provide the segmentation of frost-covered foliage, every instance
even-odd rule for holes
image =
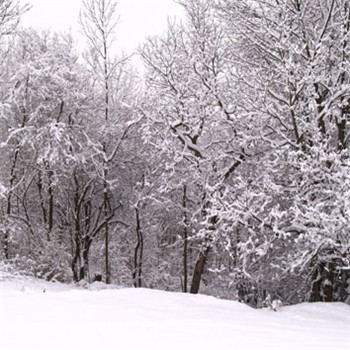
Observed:
[[[176,185],[184,184],[196,191],[197,205],[191,209],[191,222],[197,222],[192,242],[199,241],[201,246],[194,273],[208,263],[208,272],[204,277],[207,290],[214,292],[211,286],[226,285],[227,292],[253,305],[261,305],[266,297],[279,298],[290,303],[306,300],[346,300],[349,293],[349,179],[348,128],[349,114],[349,5],[347,1],[322,1],[315,3],[308,1],[284,1],[269,3],[262,1],[228,1],[215,2],[201,1],[181,1],[187,14],[188,23],[184,26],[171,25],[166,36],[153,40],[143,48],[142,54],[149,69],[148,92],[155,90],[156,99],[151,110],[146,135],[158,149],[167,153],[165,171],[168,193],[170,189],[168,173]]]
[[[236,190],[223,197],[225,208],[220,214],[226,230],[233,226],[241,232],[238,247],[242,262],[241,268],[245,278],[252,280],[263,295],[283,291],[283,296],[288,302],[308,298],[315,300],[345,300],[349,292],[349,221],[349,149],[348,145],[349,125],[349,71],[350,10],[348,1],[321,1],[316,3],[308,1],[283,1],[279,3],[221,1],[220,12],[230,29],[232,51],[230,57],[236,68],[232,78],[240,87],[242,103],[237,110],[237,114],[246,115],[261,121],[255,144],[259,147],[252,155],[252,172],[235,180],[242,184],[240,192]],[[309,286],[305,296],[292,294],[295,285]]]
[[[2,55],[0,99],[0,203],[1,259],[12,262],[16,268],[46,279],[85,281],[102,280],[130,286],[206,293],[239,300],[256,307],[305,301],[349,301],[350,285],[350,178],[349,174],[350,62],[350,6],[347,0],[284,0],[278,1],[246,0],[177,0],[184,11],[185,21],[170,23],[164,35],[150,39],[138,50],[146,68],[143,84],[138,84],[127,58],[113,57],[111,52],[117,7],[112,0],[85,0],[81,23],[90,45],[82,60],[77,54],[71,37],[17,30],[12,45]]]
[[[218,25],[215,20],[213,3],[204,1],[181,2],[187,15],[187,22],[183,25],[171,24],[165,37],[153,39],[143,47],[141,53],[149,69],[147,84],[148,98],[146,104],[152,101],[152,108],[145,111],[148,119],[144,129],[145,139],[153,144],[164,156],[165,161],[164,178],[164,185],[160,188],[163,193],[178,191],[177,205],[183,206],[183,213],[178,220],[187,232],[184,241],[189,240],[191,248],[198,250],[198,259],[194,262],[191,292],[198,292],[202,271],[208,255],[221,232],[216,227],[217,217],[214,206],[213,196],[223,188],[224,184],[246,156],[245,152],[247,140],[242,138],[242,131],[245,127],[245,121],[239,122],[236,118],[233,111],[235,100],[234,88],[228,79],[230,66],[226,58],[227,38],[222,26]],[[180,194],[185,190],[186,195]]]
[[[2,170],[3,192],[1,197],[3,214],[1,223],[2,237],[2,252],[6,259],[23,262],[30,271],[35,270],[35,274],[47,279],[52,279],[57,266],[63,265],[65,280],[89,278],[89,254],[92,243],[105,226],[101,205],[103,194],[103,177],[102,172],[104,160],[103,147],[100,139],[107,127],[101,122],[104,118],[100,113],[99,103],[100,89],[94,85],[94,79],[86,67],[79,63],[71,38],[48,33],[38,33],[32,30],[17,32],[11,53],[8,57],[7,93],[3,95],[3,112],[1,116],[1,140],[2,160],[5,165]],[[130,114],[125,106],[117,111],[124,114],[122,119],[115,111],[115,119],[111,125],[119,118],[120,123],[109,130],[108,137],[121,137],[116,143],[109,146],[115,154],[122,149],[121,142],[126,133],[122,129],[131,129],[128,118]],[[119,205],[118,192],[109,197],[108,221],[116,221],[115,207]],[[119,181],[117,173],[114,168],[110,173],[111,181],[110,188],[116,188],[115,182]],[[126,92],[119,86],[114,98]]]
[[[1,228],[4,234],[3,249],[6,258],[15,259],[24,255],[38,264],[44,264],[48,274],[54,273],[54,265],[64,263],[57,258],[56,252],[60,249],[66,251],[70,239],[67,233],[64,202],[65,190],[68,186],[73,169],[84,162],[84,152],[88,151],[86,147],[86,138],[79,125],[78,116],[84,106],[86,96],[80,87],[82,81],[72,43],[68,38],[62,38],[45,33],[39,33],[30,30],[19,32],[15,40],[8,63],[7,92],[3,99],[3,103],[6,107],[1,116],[2,131],[1,136],[1,143],[4,183],[6,190],[5,195],[2,199],[2,210],[4,214]],[[66,271],[70,269],[67,257],[64,262]]]

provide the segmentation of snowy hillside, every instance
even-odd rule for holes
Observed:
[[[269,310],[255,310],[236,302],[220,300],[206,296],[181,294],[142,289],[103,289],[103,285],[95,284],[89,290],[75,287],[25,279],[1,281],[1,321],[0,346],[1,350],[33,349],[38,350],[76,350],[131,349],[167,350],[222,349],[249,349],[284,350],[289,349],[350,350],[350,306],[341,303],[327,304],[315,303],[282,308],[276,312]]]

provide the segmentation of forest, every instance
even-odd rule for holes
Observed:
[[[72,35],[22,28],[19,19],[30,8],[19,0],[0,0],[0,262],[19,272],[50,281],[85,283],[100,281],[110,284],[206,294],[239,301],[258,308],[277,300],[286,305],[310,301],[338,301],[350,303],[350,6],[349,0],[174,0],[183,7],[184,19],[169,22],[166,31],[161,35],[147,39],[132,56],[115,55],[114,35],[118,29],[118,3],[113,0],[82,0],[79,22],[88,44],[82,53]],[[135,56],[142,60],[145,71],[139,74],[132,63]]]

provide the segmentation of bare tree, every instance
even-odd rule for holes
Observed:
[[[20,1],[18,0],[0,0],[0,43],[4,37],[7,37],[15,31],[19,23],[21,16],[30,9],[28,5],[21,6]],[[15,170],[17,165],[19,148],[16,146],[14,153],[12,161],[10,173],[11,173],[7,195],[7,199],[6,218],[10,215],[12,211],[11,204],[11,200],[13,193],[13,189],[15,178]],[[9,233],[8,229],[5,229],[4,240],[4,252],[7,259],[9,258],[9,252],[8,248],[9,242]],[[0,51],[0,55],[1,63],[3,64],[5,60],[6,52],[6,48],[1,47]],[[7,80],[4,76],[5,74],[1,66],[0,71],[0,76],[2,81]]]
[[[85,56],[91,72],[96,95],[96,102],[95,119],[96,125],[94,129],[99,143],[97,153],[101,166],[99,177],[102,181],[105,249],[105,265],[106,283],[110,283],[111,278],[109,253],[110,233],[110,222],[115,214],[115,210],[119,205],[112,200],[111,185],[115,179],[114,174],[111,170],[112,165],[133,123],[130,122],[132,108],[126,100],[125,96],[131,97],[133,88],[130,82],[133,78],[126,68],[130,57],[118,57],[114,52],[115,36],[115,31],[118,21],[116,0],[83,0],[83,9],[80,16],[80,22],[82,30],[88,40],[88,50]]]
[[[88,41],[90,58],[89,57],[90,65],[93,67],[96,77],[102,86],[104,107],[104,114],[105,126],[107,126],[111,116],[110,95],[111,95],[110,86],[110,81],[115,67],[110,58],[110,49],[114,40],[113,35],[117,23],[116,14],[116,7],[117,3],[113,0],[83,0],[83,9],[80,16],[80,21],[81,27]],[[110,207],[107,181],[108,171],[108,153],[106,140],[102,140],[103,163],[102,168],[103,192],[104,223],[105,237],[105,265],[106,283],[110,283],[109,250],[109,227]]]
[[[30,8],[28,4],[22,6],[20,0],[0,0],[0,36],[8,35],[14,32],[18,25],[21,17]]]

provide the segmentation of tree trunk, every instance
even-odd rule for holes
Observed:
[[[8,225],[9,216],[11,215],[12,211],[12,197],[14,184],[16,177],[16,176],[15,172],[18,158],[20,149],[19,145],[17,145],[14,154],[10,173],[10,177],[9,190],[7,198],[7,203],[6,214],[7,214],[5,230],[4,239],[4,250],[5,258],[8,260],[10,256],[9,253],[9,245],[10,235]]]
[[[75,229],[75,235],[73,244],[75,249],[72,251],[74,251],[74,255],[73,257],[71,266],[73,274],[73,279],[75,282],[79,282],[81,278],[81,240],[79,236],[79,234]]]
[[[90,238],[85,238],[84,243],[84,245],[82,253],[82,260],[80,268],[80,280],[84,280],[88,276],[89,270],[89,254],[92,241]]]
[[[46,168],[47,166],[48,185],[48,233],[48,234],[49,239],[52,232],[53,226],[54,202],[53,189],[53,187],[52,176],[53,178],[53,172],[50,168],[49,164],[47,163]]]
[[[107,164],[108,163],[104,162],[103,184],[103,197],[104,217],[105,239],[105,266],[106,284],[110,284],[111,280],[110,272],[109,257],[109,201],[108,194],[107,173]],[[105,144],[103,148],[104,150],[104,154],[106,154],[106,148]]]
[[[80,282],[81,260],[81,239],[80,214],[80,199],[79,201],[80,194],[79,190],[80,190],[77,176],[74,172],[73,177],[75,186],[74,199],[74,215],[73,213],[74,220],[74,236],[73,247],[74,247],[73,251],[74,253],[71,266],[73,274],[73,278],[75,282]]]
[[[211,235],[210,231],[214,231],[216,228],[216,224],[218,220],[218,219],[217,215],[212,215],[214,216],[209,217],[208,221],[209,223],[209,227],[207,228],[208,232],[204,242],[201,250],[194,269],[191,287],[190,293],[195,294],[197,294],[199,291],[200,284],[205,265],[207,258],[211,248]]]
[[[182,202],[183,210],[183,221],[184,225],[183,238],[184,243],[183,250],[183,275],[184,279],[183,286],[183,292],[187,293],[188,279],[188,227],[187,206],[187,187],[188,186],[184,185],[183,190],[183,204]]]
[[[192,294],[198,294],[200,286],[202,276],[207,258],[210,250],[210,246],[208,246],[202,251],[201,251],[197,260],[194,270],[191,287],[190,292]]]
[[[47,221],[47,212],[43,195],[43,184],[42,179],[41,172],[39,169],[38,176],[38,180],[36,185],[37,185],[40,203],[40,206],[42,214],[42,221],[47,231],[47,240],[50,241],[50,235],[48,230]]]
[[[331,302],[334,301],[333,295],[334,281],[334,263],[330,262],[329,264],[328,262],[324,268],[323,275],[322,291],[323,301],[327,302]]]
[[[105,219],[105,264],[106,284],[110,284],[111,280],[110,272],[109,259],[109,232],[108,215],[108,211],[107,207],[108,197],[107,189],[105,187],[104,192],[104,199],[105,213],[104,211]]]
[[[312,278],[311,293],[309,299],[310,302],[317,302],[322,301],[321,295],[322,281],[321,270],[320,266],[317,266],[314,271],[313,274]]]
[[[334,263],[330,262],[331,263],[319,263],[315,270],[313,274],[313,279],[311,288],[311,292],[309,300],[311,302],[330,302],[334,301],[333,299],[334,277]]]
[[[135,288],[139,288],[142,287],[142,270],[143,248],[143,235],[141,229],[140,218],[139,209],[135,207],[136,221],[136,225],[137,243],[135,247],[134,254],[134,269],[132,277],[133,277],[134,285]]]

